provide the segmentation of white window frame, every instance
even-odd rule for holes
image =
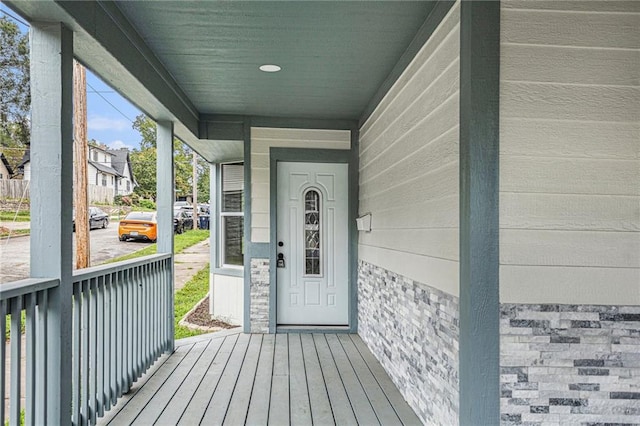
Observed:
[[[244,219],[244,209],[240,212],[223,212],[223,183],[224,179],[223,172],[223,166],[228,165],[243,165],[243,162],[230,162],[228,163],[219,163],[219,177],[217,187],[218,197],[218,203],[217,220],[219,232],[218,233],[219,237],[218,256],[219,268],[224,269],[244,270],[244,264],[241,265],[226,263],[225,253],[226,235],[224,225],[225,217],[243,217],[243,234],[242,238],[244,239],[245,224]],[[242,197],[244,197],[244,186],[242,192]],[[244,241],[242,243],[244,246]]]

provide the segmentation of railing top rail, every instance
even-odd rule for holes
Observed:
[[[77,282],[94,278],[130,269],[139,266],[171,258],[173,256],[169,253],[164,253],[162,254],[156,254],[110,264],[106,264],[97,266],[74,271],[73,276],[73,282]]]
[[[37,292],[43,290],[59,286],[59,280],[52,278],[29,278],[3,284],[0,284],[0,300],[7,300],[16,297]]]

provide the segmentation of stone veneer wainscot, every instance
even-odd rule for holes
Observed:
[[[252,258],[251,262],[250,287],[250,331],[253,333],[269,333],[269,259]]]
[[[387,372],[410,405],[425,424],[449,425],[458,423],[458,351],[459,319],[458,298],[431,287],[360,260],[358,268],[358,310],[359,334]]]
[[[640,425],[640,306],[617,306],[537,304],[502,304],[501,312],[501,425],[578,424],[588,426],[609,424]]]

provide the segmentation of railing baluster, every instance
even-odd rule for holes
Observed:
[[[36,293],[31,293],[25,296],[25,309],[26,320],[25,327],[26,349],[26,364],[25,420],[25,425],[34,425],[35,404],[34,393],[36,377],[35,371],[36,345],[36,328],[35,319]]]
[[[0,418],[4,423],[5,415],[5,406],[4,401],[6,388],[5,390],[5,386],[6,374],[5,368],[6,350],[6,316],[8,313],[6,300],[0,300],[0,329],[2,333],[2,337],[0,341],[0,394],[3,400],[0,406]]]
[[[112,307],[111,279],[113,274],[109,274],[105,276],[104,287],[104,307],[105,311],[104,328],[105,353],[104,366],[104,386],[103,390],[104,406],[104,411],[108,411],[111,407],[112,389],[111,373],[112,369],[113,351],[112,352],[113,341],[111,333]]]
[[[158,271],[158,262],[153,262],[153,277],[151,281],[152,285],[152,293],[151,298],[153,311],[152,322],[154,324],[153,331],[153,338],[152,342],[153,352],[152,358],[155,359],[158,357],[159,352],[158,347],[159,339],[158,339],[160,327],[160,318],[158,314],[159,310],[158,301],[161,300],[158,293],[158,280],[159,276]]]
[[[119,271],[117,274],[116,285],[113,287],[116,292],[116,321],[114,330],[114,334],[116,337],[117,354],[116,365],[116,394],[118,399],[123,393],[123,384],[122,380],[123,374],[122,375],[123,367],[123,355],[124,351],[123,346],[123,295],[121,285],[123,278],[123,272]]]
[[[117,356],[118,352],[117,345],[119,332],[117,318],[117,284],[118,272],[111,274],[110,283],[110,288],[111,320],[109,321],[110,333],[110,401],[111,405],[116,405],[118,396],[117,373]]]
[[[130,284],[135,280],[133,272],[128,277],[129,279],[125,282],[130,283],[126,287],[127,299],[127,335],[128,339],[127,344],[127,367],[126,371],[127,377],[127,392],[129,389],[133,382],[133,371],[134,367],[133,358],[134,353],[133,352],[134,343],[133,336],[133,328],[135,319],[134,312],[133,297],[135,286],[133,288]]]
[[[104,285],[105,277],[100,275],[97,280],[97,333],[96,337],[97,345],[96,351],[97,359],[96,401],[96,411],[95,415],[101,417],[104,413],[104,402],[105,404],[104,392],[105,352],[105,330],[104,317],[105,313],[104,304]]]
[[[21,325],[22,295],[12,299],[11,304],[10,348],[11,350],[11,373],[10,396],[10,425],[19,425],[20,421],[21,403],[20,405],[21,387]]]
[[[77,425],[81,424],[80,409],[80,374],[82,362],[81,351],[81,324],[82,304],[81,283],[73,283],[73,312],[72,361],[73,386],[72,395],[73,413],[72,417],[73,423]]]
[[[89,282],[90,319],[89,324],[89,337],[90,341],[89,352],[90,367],[89,386],[89,414],[88,419],[91,424],[95,424],[96,419],[97,401],[97,327],[97,278],[91,278]]]
[[[150,359],[150,345],[151,323],[149,315],[150,311],[149,286],[150,265],[148,264],[143,267],[142,283],[144,310],[144,340],[143,363],[145,370],[148,368]]]
[[[142,343],[140,328],[141,321],[140,294],[140,267],[136,267],[133,272],[132,288],[133,294],[133,318],[132,329],[134,338],[133,339],[133,347],[132,382],[138,379],[138,373],[141,369],[140,360],[140,355]]]
[[[127,341],[126,328],[126,318],[125,314],[126,308],[126,295],[124,283],[126,278],[126,271],[120,272],[119,289],[119,302],[118,304],[120,321],[119,328],[120,337],[119,354],[119,371],[118,373],[120,386],[119,393],[119,397],[126,392],[126,345]]]
[[[36,373],[38,380],[36,384],[35,394],[36,404],[35,423],[40,425],[45,423],[47,406],[46,390],[47,388],[47,377],[48,339],[47,330],[48,308],[48,290],[43,290],[38,292],[37,309],[37,342],[38,348],[36,356]]]
[[[81,405],[81,419],[79,424],[85,425],[88,424],[89,406],[89,350],[89,315],[90,311],[89,292],[89,284],[87,280],[83,280],[81,285],[82,291],[82,320],[81,343],[81,387],[80,391]]]

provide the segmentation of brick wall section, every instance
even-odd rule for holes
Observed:
[[[390,376],[404,397],[425,424],[445,425],[458,423],[458,327],[459,321],[458,298],[360,260],[358,267],[358,302],[359,334]]]
[[[269,260],[265,259],[253,258],[251,262],[250,295],[250,329],[252,333],[269,333]]]
[[[609,424],[640,425],[640,306],[548,305],[502,304],[501,312],[501,425],[516,425],[577,424],[591,426]]]

